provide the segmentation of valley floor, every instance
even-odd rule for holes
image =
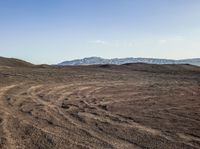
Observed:
[[[0,148],[5,149],[104,149],[144,149],[148,148],[153,149],[196,149],[200,148],[200,67],[188,65],[157,65],[135,64],[117,66],[112,65],[61,67],[46,66],[30,67],[0,67]]]

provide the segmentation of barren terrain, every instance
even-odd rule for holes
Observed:
[[[148,148],[153,149],[196,149],[200,148],[200,67],[189,65],[158,65],[136,64],[129,64],[117,66],[113,65],[79,66],[71,66],[61,67],[41,65],[36,67],[29,64],[8,65],[6,62],[0,64],[0,148],[3,149],[144,149]]]

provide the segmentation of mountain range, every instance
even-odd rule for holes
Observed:
[[[139,63],[156,64],[187,64],[196,65],[200,66],[200,58],[188,59],[175,60],[171,59],[165,59],[147,58],[131,58],[133,57],[127,58],[120,58],[106,59],[99,57],[87,57],[89,58],[77,59],[69,61],[65,61],[61,63],[57,64],[60,65],[65,66],[69,65],[73,66],[74,65],[90,65],[107,64],[113,64],[118,65],[130,63]]]

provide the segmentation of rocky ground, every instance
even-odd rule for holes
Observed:
[[[7,66],[2,64],[0,67],[0,148],[5,149],[144,149],[148,148],[155,149],[196,149],[200,148],[200,67],[189,65],[158,65],[136,64],[128,64],[119,66],[111,65],[85,66],[75,66],[59,67],[43,65],[37,66],[26,65],[20,66]]]

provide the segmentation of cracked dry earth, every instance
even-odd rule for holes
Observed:
[[[3,149],[144,149],[148,148],[153,149],[196,149],[200,148],[200,67],[188,65],[158,65],[136,64],[130,64],[120,66],[108,65],[65,67],[43,66],[25,67],[0,67],[0,148]]]

